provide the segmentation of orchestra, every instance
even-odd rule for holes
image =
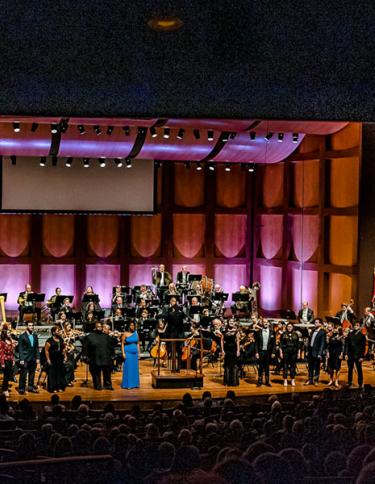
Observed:
[[[314,317],[314,312],[307,301],[303,302],[296,320],[266,319],[258,314],[257,293],[260,289],[258,281],[249,286],[242,285],[232,295],[232,305],[224,303],[229,299],[221,285],[206,276],[192,275],[186,265],[182,266],[174,283],[164,264],[152,268],[151,285],[144,284],[131,288],[119,285],[112,289],[110,308],[101,308],[100,298],[91,285],[87,287],[80,301],[74,301],[74,297],[65,295],[59,286],[46,303],[50,312],[45,319],[45,324],[53,323],[50,337],[39,347],[38,334],[33,327],[44,323],[40,321],[42,298],[29,296],[43,296],[35,293],[29,283],[18,296],[19,312],[17,324],[21,326],[27,314],[33,314],[26,322],[26,330],[16,335],[4,322],[0,340],[0,364],[4,372],[3,393],[9,394],[8,382],[13,379],[13,367],[20,368],[19,394],[39,391],[34,381],[41,352],[41,369],[47,373],[47,391],[57,392],[74,385],[76,367],[80,360],[86,362],[96,389],[112,389],[111,371],[121,371],[125,327],[131,327],[136,336],[140,355],[176,373],[187,368],[197,371],[209,363],[223,366],[224,385],[235,386],[245,377],[245,369],[250,365],[258,367],[257,386],[271,386],[271,366],[276,375],[282,371],[283,386],[296,386],[297,362],[307,361],[308,373],[307,385],[317,385],[323,368],[329,375],[328,386],[340,388],[339,378],[342,362],[347,361],[349,386],[353,386],[353,368],[357,370],[359,388],[363,386],[362,363],[365,357],[370,358],[374,344],[375,316],[371,307],[364,308],[362,320],[358,320],[353,309],[353,301],[343,304],[335,316],[327,317],[327,321]]]

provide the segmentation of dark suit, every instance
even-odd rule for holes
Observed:
[[[358,385],[361,386],[363,385],[363,377],[362,364],[361,360],[364,358],[366,346],[366,338],[364,334],[359,330],[357,331],[352,331],[348,336],[346,340],[345,347],[345,353],[348,358],[348,384],[351,385],[353,378],[353,373],[354,365],[356,366],[358,377]]]
[[[83,354],[89,361],[89,369],[92,376],[94,388],[99,390],[101,387],[101,375],[103,372],[103,388],[112,388],[111,375],[111,368],[114,355],[114,339],[110,336],[101,332],[93,331],[84,338],[83,345]]]
[[[190,272],[185,272],[185,280],[184,282],[183,276],[183,272],[181,271],[177,273],[176,283],[177,282],[179,284],[187,284],[189,280],[189,278]]]
[[[37,361],[40,357],[39,352],[38,341],[38,337],[36,333],[32,333],[33,337],[33,344],[31,345],[29,337],[27,332],[25,332],[20,335],[18,342],[19,359],[22,364],[20,363],[19,391],[26,391],[26,381],[28,375],[28,387],[30,390],[34,388],[35,370],[36,372]]]
[[[170,273],[166,271],[164,271],[164,282],[163,286],[161,283],[162,279],[162,273],[159,271],[158,271],[154,274],[153,281],[153,285],[154,283],[156,287],[164,287],[169,285],[172,281],[172,277]]]
[[[312,309],[311,308],[307,308],[307,322],[311,322],[314,318],[314,314]],[[302,320],[303,311],[302,307],[298,313],[298,319],[299,321]]]
[[[310,382],[317,381],[319,380],[320,371],[320,367],[324,350],[325,349],[326,335],[325,331],[319,327],[319,330],[315,330],[311,332],[308,342],[308,378]]]
[[[259,330],[256,334],[255,341],[255,346],[256,354],[259,354],[258,365],[258,383],[262,383],[263,373],[265,374],[265,379],[266,383],[269,383],[269,369],[271,357],[275,350],[275,335],[272,329],[269,327],[269,336],[266,349],[263,349],[264,344],[263,337],[263,331]]]

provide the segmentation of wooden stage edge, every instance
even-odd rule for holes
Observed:
[[[131,390],[121,389],[122,373],[113,373],[112,378],[114,391],[107,390],[97,391],[93,389],[90,374],[87,386],[85,384],[86,368],[84,364],[80,364],[76,372],[76,381],[73,387],[69,387],[63,392],[59,393],[61,401],[67,403],[76,395],[81,395],[84,402],[89,402],[93,408],[101,408],[104,403],[111,402],[118,408],[130,408],[136,403],[145,408],[152,406],[153,402],[161,401],[165,402],[166,406],[174,404],[179,401],[186,392],[190,393],[194,399],[201,399],[202,393],[207,390],[211,392],[213,398],[224,398],[228,390],[234,390],[236,397],[251,399],[273,394],[286,396],[292,393],[299,393],[306,392],[312,394],[319,393],[325,389],[329,380],[328,375],[322,370],[320,377],[320,382],[318,386],[304,386],[307,376],[307,366],[303,363],[298,364],[298,373],[295,387],[284,387],[282,375],[274,375],[271,371],[271,381],[272,387],[256,387],[257,375],[255,368],[248,366],[244,380],[240,380],[240,385],[236,387],[228,387],[223,385],[223,373],[218,364],[203,369],[203,388],[152,388],[152,372],[157,369],[153,367],[152,360],[148,359],[140,361],[140,388]],[[17,402],[25,397],[37,406],[44,404],[50,400],[51,394],[40,386],[38,394],[29,393],[20,396],[17,391],[18,384],[13,383],[9,399],[10,402]],[[375,385],[375,367],[371,361],[364,363],[364,383]],[[347,385],[347,365],[344,361],[340,379],[341,389]],[[354,372],[354,383],[357,383],[357,376]],[[335,391],[334,387],[328,387]]]

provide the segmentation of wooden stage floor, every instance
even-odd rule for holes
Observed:
[[[218,364],[204,368],[204,386],[200,389],[181,388],[177,389],[153,389],[151,382],[151,372],[154,368],[151,359],[140,361],[141,385],[139,389],[126,390],[120,388],[122,373],[113,373],[112,378],[114,391],[107,390],[97,391],[93,389],[91,379],[89,374],[88,386],[83,386],[86,370],[85,365],[80,364],[76,372],[76,381],[73,387],[68,387],[65,392],[59,393],[62,402],[70,401],[74,395],[81,394],[83,401],[89,401],[95,407],[101,402],[117,402],[118,407],[126,407],[137,402],[173,401],[180,400],[186,392],[192,393],[193,398],[201,398],[202,392],[208,389],[212,394],[213,398],[224,398],[228,389],[233,389],[238,397],[253,397],[270,394],[287,394],[293,392],[318,392],[326,388],[329,380],[328,376],[325,372],[321,371],[321,383],[317,386],[304,386],[307,376],[307,366],[301,362],[298,366],[298,374],[295,387],[284,387],[282,375],[274,375],[271,371],[271,388],[264,386],[256,388],[257,374],[252,366],[247,369],[245,379],[240,380],[240,385],[236,387],[227,387],[223,385],[223,378],[220,374],[220,368]],[[32,402],[45,402],[50,400],[51,395],[44,388],[39,388],[39,394],[28,393],[24,396],[18,394],[16,389],[18,385],[14,382],[9,400],[15,402],[25,397]],[[364,362],[364,383],[375,385],[375,370],[372,362]],[[339,381],[344,387],[347,383],[347,365],[344,361]],[[356,373],[354,374],[354,383],[357,384]]]

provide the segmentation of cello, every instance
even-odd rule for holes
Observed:
[[[352,328],[352,323],[349,321],[348,316],[348,309],[350,309],[352,313],[352,307],[350,307],[354,304],[354,300],[352,298],[349,303],[350,304],[346,304],[346,307],[344,311],[345,313],[345,317],[342,321],[342,326],[343,330],[345,330],[349,328]]]

